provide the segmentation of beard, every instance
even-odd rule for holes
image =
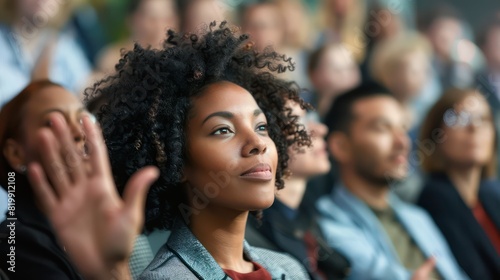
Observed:
[[[407,165],[401,165],[393,169],[395,170],[390,170],[383,172],[378,172],[377,168],[381,165],[380,162],[371,158],[366,154],[356,158],[354,167],[356,172],[366,181],[370,183],[379,188],[387,188],[394,185],[397,185],[406,178]],[[391,159],[387,159],[388,162]]]

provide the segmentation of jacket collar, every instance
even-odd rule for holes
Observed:
[[[230,279],[211,255],[193,234],[186,224],[179,217],[174,223],[171,235],[167,242],[168,249],[175,255],[200,279],[207,279],[206,275],[210,275],[210,279]],[[255,250],[244,240],[244,254],[248,260],[259,263],[262,266],[270,273],[273,279],[281,279],[282,275],[286,274],[283,268],[275,266],[262,260]]]

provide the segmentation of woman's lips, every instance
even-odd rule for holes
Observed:
[[[270,165],[261,163],[259,163],[253,167],[248,170],[244,172],[240,175],[240,178],[252,180],[265,181],[269,181],[273,179],[273,174]]]

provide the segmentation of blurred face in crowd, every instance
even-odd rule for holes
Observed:
[[[444,125],[444,132],[446,136],[446,140],[439,147],[446,166],[454,165],[460,167],[484,166],[491,160],[494,150],[495,131],[489,106],[484,98],[478,94],[473,93],[466,97],[463,101],[455,105],[455,108],[447,111],[443,117]]]
[[[487,61],[490,66],[496,68],[491,70],[493,70],[500,71],[500,26],[497,26],[488,32],[485,44],[483,47],[484,52],[487,59]]]
[[[134,39],[139,41],[142,45],[147,46],[159,47],[165,39],[167,30],[172,29],[177,30],[179,24],[174,2],[173,0],[142,0],[138,9],[132,16],[132,31]]]
[[[224,20],[224,11],[223,6],[219,0],[194,0],[188,5],[185,15],[185,26],[183,27],[185,32],[191,32],[195,31],[203,24],[207,24],[213,21],[220,22]]]
[[[341,17],[345,17],[350,11],[351,6],[352,6],[354,1],[358,1],[356,0],[327,0],[328,2],[328,7],[331,14],[335,16]]]
[[[407,53],[397,58],[396,64],[387,76],[386,81],[387,87],[395,94],[398,100],[403,100],[405,101],[410,100],[420,93],[427,82],[430,65],[429,64],[429,58],[423,51],[412,51],[414,52]]]
[[[7,140],[6,145],[3,150],[5,156],[10,165],[16,170],[21,165],[25,166],[30,162],[38,159],[36,136],[39,128],[46,127],[50,127],[50,117],[57,116],[64,118],[70,129],[75,141],[83,153],[85,139],[82,126],[80,122],[83,116],[87,113],[82,104],[75,96],[63,88],[55,86],[48,86],[33,94],[30,99],[26,102],[22,109],[22,119],[20,124],[18,137]],[[67,160],[72,160],[69,154]]]
[[[292,106],[292,114],[300,117],[299,122],[304,124],[306,126],[306,130],[311,133],[312,146],[309,148],[306,147],[299,151],[289,148],[290,161],[289,162],[289,168],[292,173],[292,177],[300,178],[304,178],[306,179],[318,175],[326,173],[330,170],[330,164],[326,147],[326,143],[324,139],[327,133],[327,127],[319,121],[318,115],[314,112],[307,113],[304,109],[303,111],[297,103]]]
[[[284,28],[283,18],[281,13],[277,6],[273,4],[262,4],[249,7],[245,12],[243,16],[243,31],[251,36],[251,40],[255,42],[258,49],[263,49],[271,44],[276,49],[281,47],[283,43],[285,31]]]
[[[220,82],[208,86],[201,95],[193,99],[193,106],[190,112],[186,133],[186,142],[188,157],[184,169],[184,176],[191,202],[195,204],[194,195],[198,191],[207,196],[210,200],[209,207],[229,209],[236,211],[247,211],[268,208],[274,201],[276,171],[278,159],[276,146],[268,134],[267,125],[267,119],[250,93],[238,85],[228,82]],[[220,178],[217,183],[214,177]]]
[[[27,17],[30,19],[35,15],[40,12],[44,11],[44,16],[48,14],[48,15],[52,15],[58,12],[60,8],[62,8],[58,1],[46,0],[17,0],[17,5],[18,15]]]
[[[348,90],[353,88],[359,84],[361,76],[360,71],[350,51],[341,45],[334,45],[323,52],[317,67],[313,72],[311,79],[314,87],[318,90],[320,94],[338,95]]]
[[[436,20],[431,26],[428,31],[428,36],[435,51],[437,55],[443,58],[450,58],[454,45],[458,40],[462,38],[463,34],[461,22],[454,18],[443,17]]]
[[[330,135],[328,140],[330,148],[341,167],[351,169],[354,173],[368,181],[381,186],[387,186],[389,181],[403,179],[408,171],[408,158],[410,144],[404,119],[404,114],[400,104],[394,98],[386,96],[376,96],[362,99],[353,104],[352,113],[354,117],[350,124],[348,133],[334,133]]]
[[[287,16],[283,16],[284,32],[284,40],[286,40],[287,44],[294,44],[294,42],[301,41],[304,32],[307,32],[307,25],[309,20],[307,16],[306,12],[304,8],[300,2],[287,0],[279,2],[279,8],[282,14]]]

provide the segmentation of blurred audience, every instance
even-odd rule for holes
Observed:
[[[85,86],[91,69],[89,62],[69,30],[65,30],[64,26],[74,6],[72,1],[63,2],[36,0],[20,0],[18,1],[3,1],[0,14],[0,50],[3,58],[0,66],[0,108],[23,89],[30,81],[35,80],[49,78],[75,93],[79,92]]]
[[[309,56],[308,72],[313,88],[312,95],[306,97],[307,101],[315,106],[322,120],[330,108],[331,104],[337,96],[357,86],[361,82],[361,77],[359,69],[355,62],[353,55],[343,44],[335,43],[323,45]]]
[[[373,53],[378,45],[399,35],[402,35],[406,28],[404,21],[401,19],[401,15],[399,12],[377,2],[375,2],[371,7],[367,20],[364,24],[364,30],[366,37],[366,50],[360,66],[361,70],[363,83],[369,83],[374,82],[370,72],[370,64],[372,60]]]
[[[346,256],[352,265],[350,279],[467,279],[456,262],[444,238],[426,212],[415,206],[403,202],[390,192],[391,182],[403,179],[407,173],[407,158],[410,146],[405,123],[403,110],[397,100],[390,94],[375,86],[364,86],[337,97],[327,117],[329,132],[327,140],[328,146],[339,167],[340,180],[331,193],[319,199],[317,206],[321,216],[320,226],[330,246]]]
[[[196,32],[205,28],[210,22],[227,20],[230,16],[230,12],[224,4],[222,0],[178,0],[177,2],[179,10],[180,20],[180,31],[185,32]]]
[[[307,181],[312,177],[329,172],[330,164],[324,138],[327,133],[327,127],[320,123],[315,112],[308,113],[295,103],[292,113],[300,117],[300,122],[304,124],[312,134],[312,148],[306,148],[294,147],[289,149],[290,160],[289,167],[291,176],[285,180],[285,188],[277,192],[275,200],[272,206],[263,212],[262,220],[249,219],[246,231],[246,241],[255,246],[288,253],[294,257],[306,267],[312,279],[345,279],[349,273],[349,263],[342,255],[328,247],[320,230],[317,223],[317,213],[303,210],[299,208],[306,190]]]
[[[422,32],[429,38],[434,51],[433,65],[433,70],[437,76],[440,86],[439,90],[451,87],[465,88],[471,85],[474,81],[474,72],[478,66],[477,57],[480,56],[476,46],[467,38],[472,36],[468,27],[459,14],[453,7],[446,5],[439,5],[423,15],[420,20],[419,27]]]
[[[495,129],[491,111],[484,97],[473,89],[460,90],[453,89],[446,92],[430,111],[422,127],[421,141],[430,140],[433,147],[432,151],[426,153],[423,162],[423,168],[429,175],[419,199],[418,204],[428,211],[442,232],[458,262],[471,279],[500,279],[500,185],[498,181],[493,181],[496,172]]]
[[[489,105],[492,112],[496,131],[500,131],[500,16],[489,21],[489,22],[480,33],[477,40],[478,44],[482,50],[486,59],[486,67],[477,75],[476,80],[477,87],[485,97]],[[497,164],[497,173],[500,172],[500,165],[498,161],[500,158],[500,138],[496,138]]]
[[[243,33],[247,33],[255,43],[258,51],[264,52],[269,47],[278,52],[287,54],[294,62],[293,71],[288,71],[280,74],[280,78],[288,79],[297,82],[300,86],[304,88],[309,86],[306,72],[307,62],[307,55],[305,38],[311,34],[307,27],[307,21],[303,20],[304,16],[304,12],[299,2],[287,1],[283,1],[279,2],[271,0],[258,0],[240,4],[238,14]],[[296,19],[291,19],[286,20],[287,16],[284,11],[294,10],[296,14],[299,14]],[[291,24],[289,20],[298,21]]]
[[[426,38],[416,33],[405,33],[405,34],[392,39],[387,40],[380,44],[374,51],[371,63],[371,76],[378,82],[385,86],[403,106],[405,112],[408,128],[412,129],[418,126],[427,111],[439,97],[437,92],[434,92],[426,94],[423,92],[430,80],[429,72],[432,55],[432,49]]]
[[[136,42],[144,48],[149,47],[155,49],[161,48],[166,36],[168,29],[179,30],[179,20],[175,0],[130,0],[129,16],[127,20],[131,34],[129,38],[124,41],[112,44],[102,51],[99,58],[96,70],[104,74],[110,74],[114,72],[115,65],[117,64],[121,56],[121,50],[131,50]]]
[[[362,61],[365,55],[366,47],[365,21],[367,14],[366,8],[367,4],[365,0],[322,0],[320,9],[316,18],[319,21],[317,25],[320,32],[317,44],[319,46],[329,43],[344,43],[347,48],[352,52],[357,62]]]

